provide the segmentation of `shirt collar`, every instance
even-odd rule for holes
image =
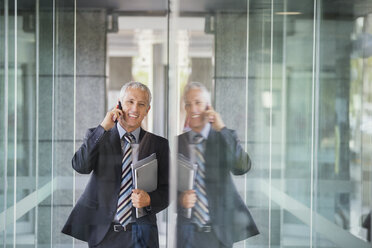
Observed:
[[[119,134],[120,139],[122,139],[125,133],[126,135],[127,131],[119,124],[119,121],[117,124],[117,127]],[[139,126],[137,129],[130,133],[135,137],[136,140],[136,144],[137,143],[139,142],[140,128]]]
[[[198,134],[202,135],[204,139],[207,139],[211,128],[211,124],[208,122],[203,128],[200,133],[198,133],[192,130],[190,132],[190,137],[192,141],[193,137],[197,135]]]

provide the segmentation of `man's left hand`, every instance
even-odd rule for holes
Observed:
[[[205,113],[207,115],[208,121],[209,122],[211,123],[213,129],[217,131],[221,131],[221,129],[225,127],[225,125],[219,113],[214,110],[212,106],[209,105]]]
[[[150,205],[151,201],[150,197],[148,193],[140,189],[133,189],[132,192],[131,198],[133,206],[136,208],[141,208],[146,207]]]

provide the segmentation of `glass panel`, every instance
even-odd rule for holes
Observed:
[[[16,238],[15,233],[16,229],[15,224],[16,219],[13,208],[10,208],[16,203],[16,188],[15,186],[16,182],[15,177],[16,177],[14,169],[15,167],[16,151],[16,137],[15,132],[16,128],[15,115],[15,110],[17,107],[15,89],[15,75],[16,71],[15,60],[16,38],[15,25],[15,12],[14,1],[8,1],[8,30],[8,37],[6,37],[8,45],[8,68],[6,68],[8,76],[8,83],[7,96],[8,94],[7,124],[8,128],[6,129],[7,135],[7,161],[6,165],[7,171],[7,177],[6,200],[5,198],[7,211],[5,214],[6,218],[6,240],[6,244],[14,245]]]
[[[272,24],[272,11],[269,7],[261,9],[257,5],[253,4],[249,6],[249,21],[247,24],[245,33],[248,44],[245,55],[247,58],[245,62],[246,72],[243,79],[245,84],[244,88],[246,96],[240,95],[240,101],[244,102],[246,111],[243,117],[245,125],[240,127],[240,132],[245,134],[246,148],[252,160],[252,168],[250,173],[246,177],[245,185],[241,185],[240,188],[245,194],[245,202],[250,207],[253,216],[259,228],[260,235],[246,241],[244,245],[253,244],[260,244],[263,248],[277,243],[277,235],[271,230],[272,226],[276,226],[279,220],[278,207],[272,204],[271,199],[272,195],[271,190],[272,180],[272,176],[278,176],[278,173],[272,174],[272,168],[278,166],[279,159],[273,159],[273,151],[276,152],[276,147],[271,144],[274,139],[276,145],[280,139],[273,136],[272,124],[281,125],[280,117],[277,113],[274,120],[271,115],[280,109],[278,90],[274,91],[278,100],[274,104],[271,99],[273,92],[273,83],[279,84],[281,76],[273,75],[274,72],[277,72],[278,66],[275,67],[271,64],[276,57],[277,45],[272,39],[279,39],[273,34],[277,34],[281,32],[274,32]],[[235,49],[234,46],[230,46],[226,43],[230,50]],[[235,87],[237,92],[240,87]],[[237,247],[245,247],[241,244]],[[276,44],[274,48],[271,44]],[[232,102],[227,106],[232,106]],[[261,179],[263,184],[259,184]]]
[[[35,49],[36,45],[35,26],[35,7],[34,3],[26,7],[15,1],[17,4],[16,22],[15,26],[17,30],[14,32],[16,49],[15,47],[14,64],[18,66],[14,70],[14,82],[12,85],[16,88],[14,98],[16,105],[16,112],[14,115],[15,125],[17,129],[15,135],[17,142],[16,149],[14,153],[16,159],[13,167],[16,171],[15,185],[17,194],[16,203],[16,219],[17,223],[16,228],[16,246],[23,244],[29,244],[33,245],[35,240],[34,229],[35,209],[36,203],[32,200],[25,198],[35,191],[35,129],[36,106],[35,73],[36,60]]]
[[[371,171],[367,165],[370,158],[369,147],[371,142],[367,126],[369,113],[369,57],[370,22],[366,13],[371,12],[370,5],[364,2],[359,7],[346,1],[338,4],[322,1],[269,1],[229,2],[228,6],[220,4],[202,6],[190,3],[176,1],[180,6],[180,18],[173,20],[179,24],[184,16],[201,16],[212,23],[213,55],[213,81],[211,88],[208,79],[190,79],[195,70],[192,66],[190,51],[192,47],[191,28],[185,32],[181,25],[177,26],[177,60],[169,66],[177,68],[177,79],[172,82],[179,87],[178,96],[182,95],[184,81],[201,81],[213,92],[215,108],[221,115],[227,126],[236,129],[239,137],[252,159],[253,167],[246,177],[234,178],[235,185],[250,209],[259,227],[260,235],[233,245],[237,247],[251,246],[266,247],[276,246],[291,247],[367,247],[369,215],[371,206],[370,181]],[[181,103],[178,131],[182,132],[185,125],[185,116]],[[212,29],[205,24],[205,34]],[[202,70],[207,75],[209,70]]]
[[[105,112],[110,110],[117,105],[120,91],[124,84],[131,81],[137,81],[143,83],[148,86],[152,94],[151,108],[147,116],[143,121],[141,127],[147,131],[163,137],[167,137],[167,131],[166,127],[167,119],[167,81],[168,35],[168,22],[167,1],[157,1],[159,9],[156,13],[148,13],[141,11],[137,14],[129,12],[118,12],[108,13],[109,29],[107,35],[107,43],[106,47],[107,51],[107,68],[108,78],[105,92],[95,92],[96,95],[104,93],[105,103],[95,101],[94,94],[90,97],[86,97],[85,104],[97,106],[102,112],[96,114],[95,122],[81,124],[77,134],[82,138],[85,133],[85,129],[89,127],[95,127],[102,121]],[[159,235],[159,241],[160,247],[167,247],[167,211],[161,211],[157,216],[157,224]],[[151,8],[153,2],[149,1],[144,1],[142,7]],[[80,181],[87,177],[79,175],[76,179]],[[77,188],[78,194],[85,188]],[[79,187],[86,186],[80,183]]]
[[[52,204],[50,195],[53,189],[51,184],[52,174],[53,155],[52,151],[53,137],[52,133],[53,129],[53,110],[52,112],[53,104],[54,70],[54,56],[55,12],[54,1],[40,0],[38,7],[39,13],[37,21],[38,37],[37,41],[38,55],[38,60],[37,77],[38,81],[37,96],[37,127],[37,168],[36,172],[37,180],[36,180],[38,192],[37,199],[38,204],[36,208],[35,230],[37,237],[37,245],[41,246],[50,247],[51,243],[52,218],[51,209]]]
[[[318,138],[316,142],[317,150],[316,178],[314,187],[315,201],[314,209],[321,218],[314,218],[314,228],[316,232],[314,236],[314,246],[320,246],[325,245],[339,247],[367,247],[371,245],[364,241],[368,238],[368,213],[370,218],[371,205],[370,180],[370,166],[371,154],[367,152],[371,146],[370,132],[367,126],[371,117],[369,109],[370,101],[370,77],[369,73],[371,66],[370,60],[371,54],[367,45],[371,40],[368,14],[360,16],[360,12],[355,10],[353,18],[346,14],[351,7],[347,0],[337,5],[340,15],[333,16],[335,5],[326,1],[320,1],[319,24],[317,32],[319,36],[319,78],[319,89],[317,131]],[[371,10],[366,7],[366,12]]]
[[[351,161],[358,166],[357,175],[353,174],[353,170],[349,170],[352,176],[357,178],[359,198],[356,202],[357,206],[356,211],[352,205],[352,214],[355,216],[361,216],[361,222],[357,223],[355,222],[351,225],[353,234],[371,242],[372,231],[371,227],[372,223],[371,213],[372,209],[372,163],[371,150],[372,146],[371,117],[372,90],[371,85],[372,75],[371,71],[372,65],[372,55],[369,44],[372,40],[372,10],[364,16],[357,18],[354,22],[353,32],[356,36],[354,42],[366,39],[362,46],[356,46],[352,54],[359,54],[357,58],[352,57],[351,63],[350,108],[349,116],[351,133],[350,144]],[[349,219],[353,221],[353,216]]]
[[[61,244],[68,244],[72,245],[72,238],[61,233],[62,228],[68,217],[70,208],[68,205],[73,203],[73,187],[74,183],[73,178],[73,172],[71,169],[71,159],[74,152],[75,114],[74,110],[75,106],[75,58],[74,54],[75,50],[75,17],[74,0],[57,0],[55,3],[55,27],[54,66],[52,103],[52,152],[53,154],[51,168],[52,189],[51,200],[51,241],[52,247],[57,247]]]
[[[273,67],[275,71],[273,79],[280,92],[273,90],[272,97],[273,103],[277,97],[282,107],[278,109],[273,108],[272,118],[276,122],[272,122],[273,134],[278,138],[272,140],[273,151],[272,160],[276,168],[272,168],[273,182],[273,189],[281,194],[279,198],[272,194],[272,199],[279,204],[276,222],[280,227],[280,233],[274,229],[276,225],[272,225],[272,233],[276,236],[275,245],[311,246],[312,234],[311,213],[313,205],[313,169],[314,163],[313,159],[314,125],[315,114],[314,109],[314,47],[314,1],[305,1],[300,5],[296,5],[292,0],[274,8],[274,22],[281,23],[274,26],[274,44],[279,44],[274,51]],[[281,119],[280,123],[275,120]]]
[[[250,177],[262,175],[267,180],[269,176],[269,168],[270,124],[257,126],[253,121],[258,119],[255,113],[257,106],[249,103],[256,103],[260,94],[250,92],[270,90],[270,81],[267,76],[270,72],[270,42],[270,14],[270,10],[263,10],[248,16],[248,1],[217,2],[219,4],[202,5],[192,4],[186,1],[180,1],[180,17],[175,20],[178,25],[176,32],[176,60],[169,66],[177,68],[177,79],[171,84],[177,84],[180,107],[177,131],[179,142],[178,153],[182,154],[189,162],[197,164],[199,168],[205,168],[205,180],[198,168],[194,185],[181,186],[185,176],[182,172],[182,166],[177,166],[180,186],[195,190],[196,203],[188,203],[193,201],[190,192],[178,192],[176,203],[182,202],[178,207],[178,243],[184,245],[188,242],[212,246],[218,247],[223,243],[229,247],[235,241],[244,240],[255,232],[253,225],[247,228],[247,204],[254,220],[261,227],[267,225],[269,202],[267,197],[262,197],[262,192],[255,194],[257,181]],[[219,113],[224,124],[228,128],[236,131],[237,141],[230,130],[220,130],[217,124],[212,122],[208,132],[207,110],[212,111],[212,107]],[[199,152],[189,137],[193,132],[182,134],[191,130],[198,132],[207,131],[203,135],[206,140],[201,147],[203,160],[198,156]],[[205,236],[203,244],[195,243],[198,236],[197,225],[206,214],[207,229],[211,225],[213,231],[208,236],[201,233],[200,237]],[[238,149],[246,150],[253,161],[253,167],[248,174],[235,170],[236,165],[247,165]],[[185,85],[191,82],[199,82],[212,94],[212,100],[209,104],[207,97],[199,91],[200,87],[195,84],[191,87],[198,87],[196,91],[185,91]],[[268,232],[260,230],[264,234],[253,238],[252,245],[268,242]],[[248,41],[248,22],[253,27],[254,39]],[[248,55],[255,59],[255,64],[248,68]],[[248,46],[256,47],[252,51],[262,51],[253,55],[247,50]],[[250,77],[255,83],[248,81],[248,71],[258,73]],[[244,247],[245,241],[235,243],[234,247]],[[204,197],[204,190],[209,203],[200,203]],[[260,163],[268,167],[259,171]],[[231,178],[229,167],[236,176]],[[203,210],[203,205],[208,205],[208,211]],[[244,233],[249,229],[250,234]],[[258,140],[257,144],[251,144]],[[266,117],[270,118],[269,112]]]
[[[6,236],[5,227],[5,220],[4,211],[6,208],[5,194],[6,178],[6,169],[7,159],[6,157],[7,153],[6,149],[7,143],[6,139],[7,135],[5,127],[7,126],[6,114],[7,104],[7,87],[5,79],[5,45],[6,41],[5,26],[5,0],[0,0],[0,33],[4,35],[0,35],[0,66],[1,64],[0,73],[0,97],[1,101],[0,114],[0,169],[0,215],[2,216],[0,219],[0,245],[4,245],[6,241],[5,234]]]

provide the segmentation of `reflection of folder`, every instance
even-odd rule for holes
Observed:
[[[181,154],[179,154],[178,157],[178,191],[182,192],[193,189],[196,172],[196,168],[195,164],[193,164],[185,157]],[[184,209],[182,214],[187,218],[191,218],[191,208],[187,209]]]
[[[149,156],[139,161],[133,163],[132,166],[133,173],[134,177],[134,185],[136,189],[140,189],[145,191],[147,192],[151,192],[157,189],[158,175],[157,170],[158,172],[158,166],[155,152]],[[147,214],[146,213],[142,208],[140,209],[136,208],[136,218],[139,218]]]

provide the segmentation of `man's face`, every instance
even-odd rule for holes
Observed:
[[[187,113],[187,117],[189,120],[189,125],[192,130],[196,132],[200,132],[203,128],[206,123],[207,123],[207,119],[205,115],[205,112],[207,109],[208,104],[204,97],[203,92],[201,89],[192,89],[186,94],[185,105],[185,109]]]
[[[122,101],[122,108],[125,116],[119,117],[119,121],[121,125],[127,132],[131,132],[141,126],[142,121],[147,114],[150,109],[150,106],[148,100],[147,94],[146,92],[136,88],[127,88],[126,92]]]

